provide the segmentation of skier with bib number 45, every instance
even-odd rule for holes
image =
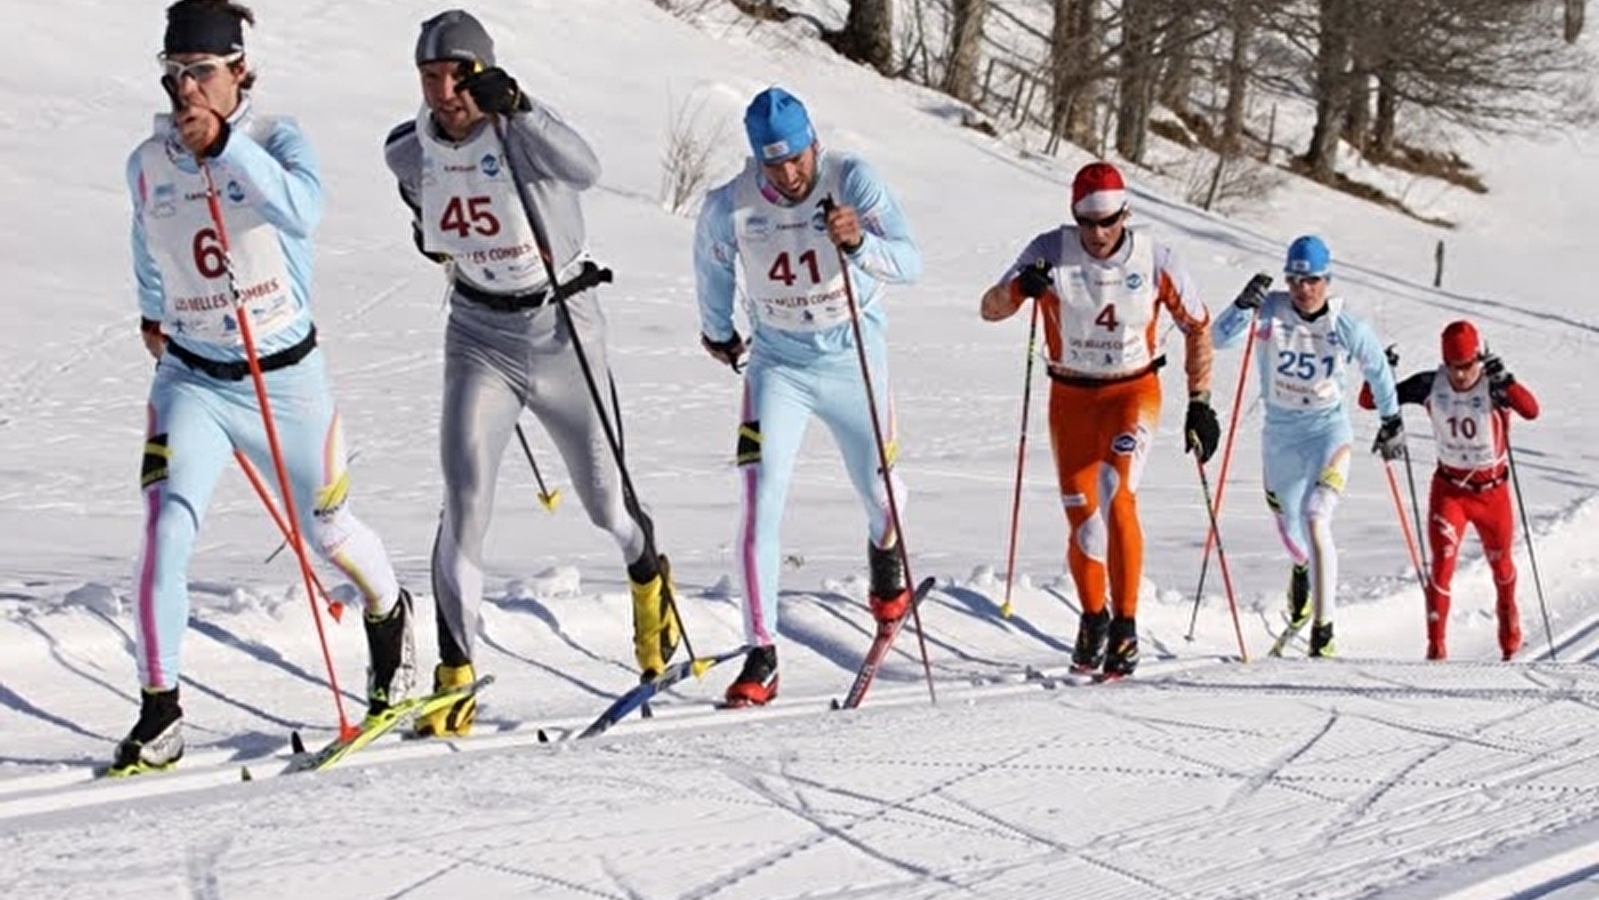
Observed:
[[[530,409],[556,445],[590,521],[614,540],[622,554],[632,597],[634,658],[646,680],[663,671],[679,644],[680,629],[646,515],[628,508],[620,469],[608,445],[605,419],[620,423],[613,401],[600,410],[594,396],[615,397],[588,379],[609,380],[606,319],[596,287],[609,276],[589,258],[579,194],[599,182],[600,162],[582,136],[496,64],[493,42],[480,21],[462,10],[449,10],[423,22],[414,52],[424,104],[415,117],[391,130],[384,154],[411,214],[414,244],[433,262],[453,262],[440,429],[440,455],[445,485],[444,507],[431,558],[440,659],[434,671],[435,690],[469,685],[476,678],[472,658],[483,592],[483,551],[501,461],[523,408]],[[471,730],[476,702],[471,697],[416,722],[419,735],[465,735]],[[530,211],[542,220],[544,247],[533,229]],[[550,271],[563,291],[556,298]]]
[[[302,537],[361,591],[369,651],[368,718],[378,717],[410,690],[412,662],[409,594],[400,587],[381,539],[352,513],[342,431],[311,316],[312,239],[324,202],[316,158],[294,120],[258,115],[248,93],[255,79],[244,49],[243,25],[255,23],[250,9],[226,0],[181,0],[169,7],[161,61],[163,87],[173,108],[128,160],[127,179],[133,202],[133,261],[146,349],[159,360],[149,396],[141,483],[145,510],[143,541],[135,574],[136,647],[143,698],[138,722],[117,748],[113,776],[167,768],[183,753],[179,696],[179,644],[190,614],[186,570],[214,488],[236,449],[264,473],[274,471],[266,427],[249,371],[236,303],[245,304]],[[227,250],[208,201],[207,171],[214,188]]]
[[[703,346],[713,358],[739,371],[748,352],[737,445],[742,510],[736,548],[744,590],[746,635],[751,647],[740,674],[725,692],[728,706],[765,705],[778,690],[776,647],[780,561],[779,526],[803,434],[811,416],[820,419],[832,433],[867,515],[870,606],[879,622],[905,616],[910,599],[897,544],[852,325],[840,256],[844,259],[858,304],[862,335],[898,507],[903,514],[905,493],[892,464],[897,444],[888,373],[883,285],[912,283],[920,274],[923,260],[899,205],[875,171],[857,156],[822,149],[802,101],[775,86],[756,94],[743,118],[753,158],[738,176],[708,193],[698,220],[693,251]],[[743,273],[753,334],[747,345],[734,326],[734,303],[739,270]]]

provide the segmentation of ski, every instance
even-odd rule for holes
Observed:
[[[876,634],[863,660],[853,683],[842,701],[835,701],[834,709],[855,709],[861,704],[882,663],[886,658],[897,635],[906,621],[913,615],[935,584],[934,577],[927,577],[918,584],[906,613],[893,621],[878,623]]]
[[[328,769],[404,723],[448,707],[462,699],[474,696],[494,681],[494,675],[485,675],[469,684],[407,699],[391,707],[370,723],[364,722],[360,728],[347,738],[340,736],[316,751],[297,755],[283,772],[287,774]],[[241,773],[244,780],[251,780],[247,768]]]
[[[644,706],[657,695],[689,677],[699,678],[710,668],[723,662],[743,656],[748,650],[746,645],[739,648],[714,655],[672,664],[653,679],[644,681],[620,696],[587,727],[576,736],[580,739],[591,738],[604,733],[632,712]]]
[[[1289,645],[1305,628],[1309,623],[1309,616],[1297,624],[1290,621],[1285,622],[1283,631],[1277,636],[1267,654],[1270,657],[1280,658]]]

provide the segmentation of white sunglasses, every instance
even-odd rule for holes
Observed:
[[[245,54],[241,51],[224,56],[210,55],[186,62],[168,58],[164,54],[157,56],[165,74],[175,82],[181,82],[184,77],[192,77],[202,83],[210,80],[223,69],[237,64],[243,60]]]

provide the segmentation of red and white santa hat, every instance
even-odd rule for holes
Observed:
[[[1084,166],[1077,174],[1073,182],[1072,201],[1072,211],[1075,216],[1087,218],[1103,218],[1123,210],[1127,204],[1126,188],[1121,174],[1113,165],[1103,162],[1095,162]]]

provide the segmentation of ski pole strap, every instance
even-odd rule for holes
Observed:
[[[169,339],[166,349],[193,370],[199,371],[219,380],[241,381],[250,376],[248,361],[218,361],[196,354],[175,341]],[[295,345],[259,359],[260,370],[265,373],[295,365],[306,357],[316,346],[317,330],[312,326],[305,337]]]
[[[584,291],[613,281],[613,274],[610,269],[601,267],[591,260],[585,260],[577,274],[567,281],[556,285],[553,298],[557,303]]]

